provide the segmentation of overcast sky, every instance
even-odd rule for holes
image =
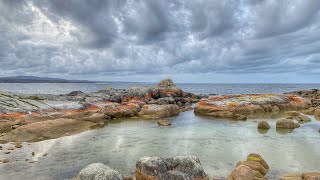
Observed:
[[[320,83],[320,0],[25,0],[0,0],[0,76],[29,75],[78,79],[122,81],[156,81],[160,79],[169,77],[179,82],[223,82],[228,83],[243,82],[315,82]]]

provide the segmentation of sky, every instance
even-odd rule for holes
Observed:
[[[136,0],[0,0],[0,77],[21,75],[108,81],[156,82],[164,78],[171,78],[177,82],[226,83],[320,83],[320,0],[314,0]]]

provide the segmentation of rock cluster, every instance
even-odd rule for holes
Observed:
[[[247,160],[245,161],[239,161],[236,166],[236,167],[232,172],[227,178],[227,180],[266,180],[265,176],[269,170],[269,166],[266,162],[259,154],[252,153],[247,156]]]
[[[195,107],[194,112],[197,114],[205,115],[224,118],[240,119],[240,120],[244,119],[243,116],[251,115],[255,113],[260,113],[271,112],[276,113],[282,111],[305,109],[309,108],[310,104],[309,100],[293,95],[287,95],[265,94],[243,94],[241,95],[233,95],[213,96],[206,99],[201,100]]]
[[[150,179],[159,180],[210,180],[206,174],[203,169],[199,159],[193,156],[178,156],[172,158],[150,157],[144,157],[137,161],[136,166],[135,175],[136,173],[136,180],[152,180]]]
[[[74,134],[96,127],[102,126],[107,123],[110,119],[117,118],[138,116],[145,119],[164,118],[177,115],[191,106],[191,103],[199,101],[204,96],[184,92],[173,83],[170,79],[160,81],[155,87],[133,87],[126,89],[116,89],[108,88],[92,93],[84,93],[80,91],[76,91],[63,95],[55,95],[45,94],[29,95],[0,92],[0,133],[5,133],[0,138],[3,142],[14,141],[37,141],[64,136],[66,134]]]
[[[310,99],[312,106],[313,107],[319,107],[320,105],[320,90],[318,89],[313,89],[309,90],[305,90],[290,92],[284,94],[291,94],[301,96],[305,98]]]

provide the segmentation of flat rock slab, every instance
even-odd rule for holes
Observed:
[[[245,115],[257,113],[274,112],[303,109],[309,108],[311,103],[310,100],[297,96],[293,95],[271,94],[243,94],[239,95],[231,95],[213,96],[206,99],[201,100],[195,107],[195,114],[207,115],[216,117],[229,118],[236,118],[240,115]]]

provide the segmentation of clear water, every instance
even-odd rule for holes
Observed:
[[[252,152],[258,153],[267,161],[271,168],[267,176],[271,179],[278,179],[279,176],[289,172],[320,171],[320,135],[318,131],[320,121],[311,116],[312,122],[304,124],[299,128],[290,133],[286,131],[276,131],[274,117],[270,119],[266,118],[271,124],[271,129],[267,132],[258,132],[255,119],[251,119],[247,121],[230,121],[198,116],[194,115],[192,111],[188,111],[170,119],[174,125],[170,127],[159,127],[154,120],[140,120],[136,119],[124,120],[114,120],[109,125],[102,128],[81,133],[76,135],[34,143],[23,143],[23,147],[8,155],[0,154],[0,158],[10,157],[16,160],[6,164],[0,164],[0,179],[70,179],[76,176],[81,169],[90,163],[101,162],[109,165],[125,175],[133,174],[136,160],[143,156],[161,156],[194,155],[200,158],[206,172],[212,178],[226,177],[232,170],[237,162],[245,159],[248,154]],[[33,163],[26,162],[25,159],[31,159],[28,161],[38,161]],[[36,156],[31,156],[32,152],[36,152]],[[47,156],[41,157],[46,152]]]
[[[186,83],[182,84],[176,84],[184,90],[188,92],[207,94],[227,94],[250,93],[280,93],[306,89],[320,89],[320,84],[205,84],[201,83],[197,84]],[[116,82],[112,83],[28,83],[30,84],[22,83],[0,83],[0,91],[7,91],[19,93],[23,93],[32,94],[36,93],[49,94],[64,94],[73,91],[94,92],[109,86],[122,89],[134,86],[152,86],[156,84],[152,83],[119,83]]]

